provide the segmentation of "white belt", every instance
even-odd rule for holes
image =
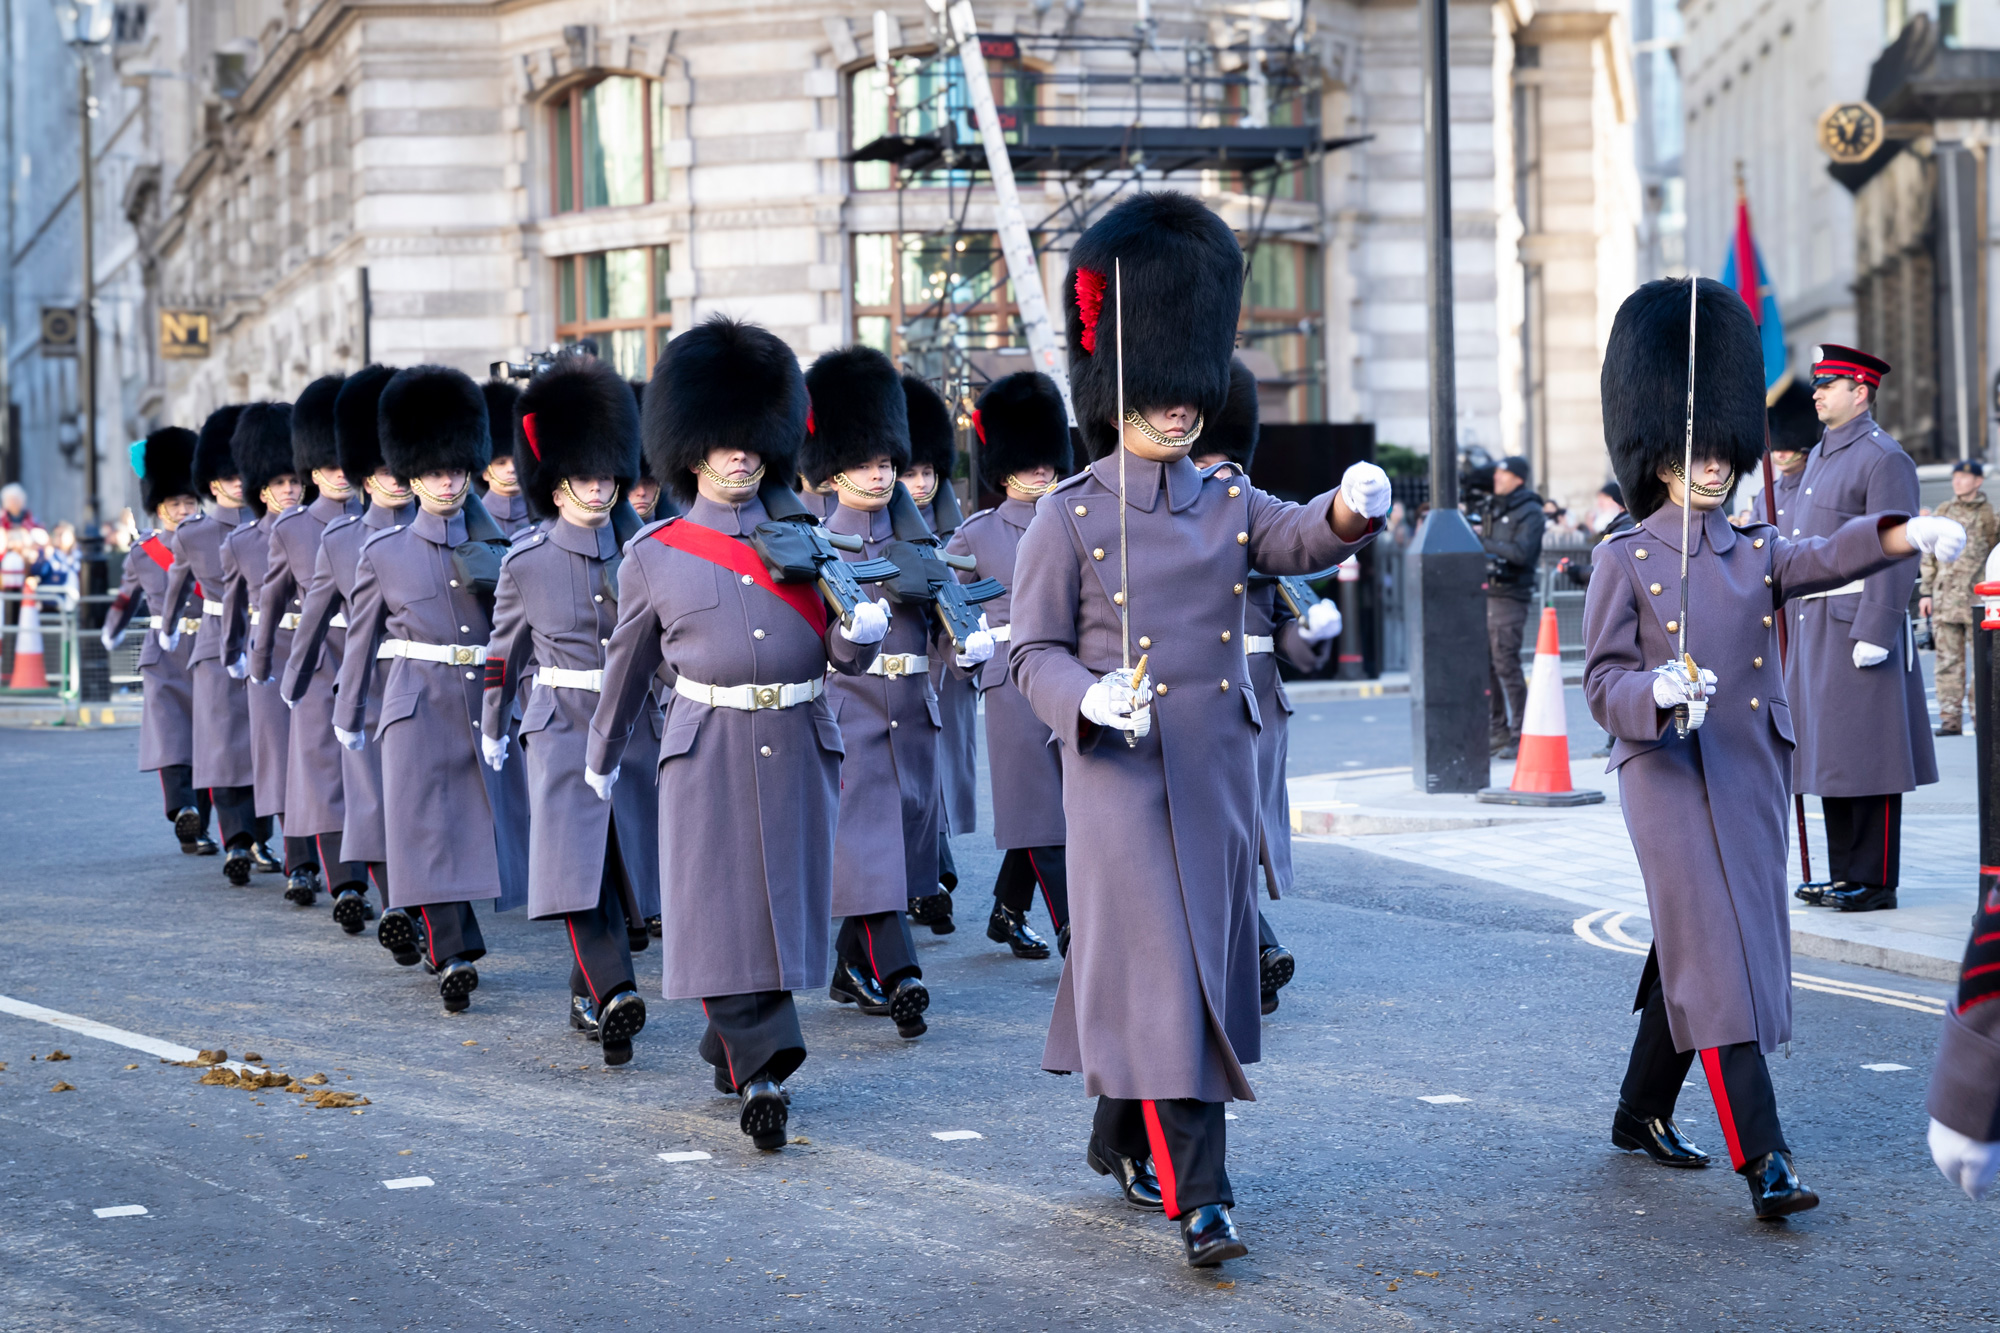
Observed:
[[[867,674],[892,678],[903,676],[919,676],[928,674],[930,662],[926,654],[880,654],[869,666]]]
[[[278,623],[280,629],[289,631],[297,629],[301,622],[301,613],[293,612],[284,614],[280,619]]]
[[[1243,639],[1245,656],[1253,655],[1268,654],[1275,652],[1275,636],[1245,635]]]
[[[156,615],[149,617],[147,623],[149,628],[155,630],[161,630],[164,626],[164,618]]]
[[[179,621],[180,631],[189,634],[198,633],[201,625],[199,618],[184,618]]]
[[[827,688],[823,678],[795,684],[723,686],[700,684],[683,675],[675,678],[674,688],[677,693],[696,702],[744,711],[788,708],[820,698]]]
[[[335,613],[329,622],[329,628],[346,629],[347,623],[343,613]]]
[[[1011,623],[990,627],[988,632],[995,643],[1009,642],[1011,638]]]
[[[1866,589],[1863,581],[1858,579],[1840,587],[1811,594],[1803,595],[1796,600],[1814,600],[1834,596],[1862,594]]]
[[[202,610],[204,615],[219,616],[224,615],[225,607],[222,602],[203,599],[202,604]]]
[[[534,677],[534,683],[555,688],[567,688],[602,693],[604,672],[600,669],[592,670],[581,670],[546,667],[538,667]]]
[[[381,644],[377,652],[378,659],[405,658],[460,666],[481,664],[486,660],[487,645],[442,645],[390,638]]]
[[[261,624],[261,613],[259,609],[252,607],[248,612],[248,621],[251,626],[256,626]]]

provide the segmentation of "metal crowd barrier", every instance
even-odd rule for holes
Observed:
[[[92,621],[101,624],[114,594],[75,596],[59,593],[29,595],[19,591],[0,592],[0,699],[47,699],[65,702],[108,702],[119,689],[137,690],[140,684],[139,660],[146,630],[144,621],[135,620],[118,648],[106,653],[97,628],[85,628]],[[42,640],[44,687],[16,687],[25,609]]]

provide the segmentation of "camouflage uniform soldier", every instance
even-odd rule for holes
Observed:
[[[1957,561],[1942,567],[1933,557],[1925,556],[1920,567],[1920,612],[1931,619],[1936,652],[1935,681],[1939,712],[1938,737],[1962,734],[1962,706],[1966,693],[1966,656],[1972,628],[1978,621],[1973,609],[1972,588],[1983,572],[1987,557],[2000,538],[2000,517],[1982,492],[1983,464],[1968,458],[1957,463],[1951,475],[1953,498],[1936,508],[1936,515],[1956,520],[1967,533],[1966,554]]]

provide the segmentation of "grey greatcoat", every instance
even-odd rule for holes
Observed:
[[[615,826],[621,857],[639,907],[659,899],[656,774],[646,771],[644,750],[632,764],[634,745],[618,761],[624,768],[610,804],[601,801],[584,780],[590,725],[600,692],[573,686],[553,687],[534,678],[542,668],[600,672],[617,616],[616,592],[605,583],[607,563],[618,551],[611,528],[588,529],[560,520],[521,536],[502,562],[482,713],[484,735],[506,730],[518,694],[529,696],[518,734],[520,754],[507,762],[523,764],[530,802],[528,912],[534,919],[590,910],[598,903],[609,834]],[[624,827],[631,801],[617,799],[629,787],[655,809],[637,830]],[[651,736],[656,719],[650,715],[634,735]]]
[[[270,565],[272,530],[282,514],[269,511],[253,523],[239,525],[223,542],[225,624],[228,628],[223,648],[223,661],[227,664],[247,655],[260,592]],[[286,782],[289,759],[290,711],[285,707],[275,681],[267,679],[244,682],[249,714],[256,812],[260,816],[286,814]],[[280,627],[273,632],[273,652],[288,657],[293,633]]]
[[[1909,632],[1908,609],[1919,571],[1919,558],[1911,555],[1866,578],[1861,589],[1798,601],[1785,609],[1792,620],[1786,678],[1798,735],[1795,774],[1800,791],[1819,796],[1854,797],[1902,793],[1939,780],[1921,670]],[[1914,461],[1866,412],[1841,427],[1828,430],[1809,458],[1795,502],[1794,538],[1829,536],[1857,515],[1890,511],[1916,514],[1920,499]],[[1857,640],[1889,649],[1889,659],[1873,667],[1856,668],[1852,655]]]
[[[106,617],[105,631],[114,640],[120,639],[143,606],[148,614],[138,620],[144,637],[139,660],[144,706],[140,733],[138,766],[141,772],[193,764],[193,688],[189,665],[198,632],[185,632],[172,652],[162,647],[155,630],[174,628],[163,612],[173,556],[164,532],[145,532],[135,540],[125,560],[120,589]],[[166,557],[167,565],[152,557],[156,548]]]
[[[360,501],[343,501],[322,495],[309,504],[284,511],[271,528],[270,557],[263,585],[256,598],[257,616],[250,633],[249,677],[253,685],[267,684],[286,666],[297,644],[304,606],[326,526],[335,519],[361,513]],[[344,630],[327,635],[317,662],[306,666],[310,682],[290,715],[286,779],[285,829],[288,836],[310,836],[340,832],[344,823],[341,748],[332,732],[333,686],[338,671]],[[280,631],[292,645],[280,653]],[[287,697],[279,682],[280,701]]]
[[[942,816],[946,832],[954,836],[977,831],[977,739],[979,686],[976,673],[960,672],[946,650],[931,653],[930,684],[938,700],[939,722],[937,765],[942,791]],[[933,505],[919,507],[925,522],[936,529]],[[985,603],[979,609],[989,611],[993,603]],[[950,485],[949,479],[941,479],[938,485]]]
[[[986,739],[996,847],[1005,850],[1063,845],[1067,839],[1063,812],[1062,762],[1052,734],[1011,680],[1008,667],[1012,643],[1010,638],[996,642],[994,656],[980,668],[975,682],[984,701]],[[966,579],[992,576],[1008,586],[1008,593],[981,606],[995,635],[1011,635],[1012,591],[1018,546],[1036,510],[1032,503],[1009,498],[997,507],[972,514],[953,534],[947,550],[976,557],[978,569]]]
[[[1865,576],[1892,563],[1881,550],[1880,514],[1855,517],[1829,537],[1788,540],[1764,523],[1734,529],[1719,511],[1708,511],[1694,528],[1687,653],[1718,678],[1703,726],[1683,741],[1653,695],[1653,669],[1674,658],[1679,610],[1680,508],[1668,503],[1634,529],[1607,537],[1595,550],[1586,607],[1585,693],[1594,719],[1615,739],[1607,769],[1619,773],[1622,808],[1646,886],[1668,1019],[1676,1047],[1685,1051],[1754,1041],[1765,1054],[1791,1038],[1790,953],[1787,877],[1793,729],[1773,619],[1787,599]]]
[[[1245,596],[1245,634],[1250,676],[1264,725],[1257,739],[1262,831],[1260,859],[1270,897],[1277,900],[1293,883],[1290,812],[1286,777],[1289,719],[1294,710],[1279,673],[1278,655],[1300,671],[1311,672],[1324,666],[1334,646],[1333,639],[1314,645],[1303,638],[1298,619],[1280,608],[1275,580],[1253,576]],[[1273,639],[1275,651],[1248,652],[1258,638]]]
[[[164,597],[164,615],[170,635],[177,620],[199,618],[200,624],[188,661],[193,687],[194,786],[201,788],[252,786],[254,779],[246,682],[228,677],[223,656],[227,627],[222,613],[225,576],[222,551],[224,539],[240,525],[255,518],[249,509],[218,506],[184,521],[167,540],[175,558]]]
[[[842,917],[906,910],[910,899],[938,892],[938,839],[942,809],[937,750],[940,714],[927,671],[911,675],[861,674],[830,679],[827,697],[844,745],[839,822],[833,865],[833,914]],[[933,649],[931,619],[926,606],[893,605],[890,627],[879,648],[880,655],[932,655],[947,650]],[[863,537],[864,552],[842,554],[849,562],[878,557],[893,538],[887,510],[870,513],[841,505],[825,521],[829,531]]]
[[[1256,747],[1260,718],[1243,650],[1244,600],[1251,569],[1300,574],[1326,568],[1360,546],[1342,541],[1331,528],[1332,492],[1302,506],[1280,502],[1239,477],[1199,471],[1186,458],[1168,465],[1127,457],[1131,655],[1150,654],[1153,730],[1133,747],[1082,719],[1079,708],[1086,689],[1120,662],[1118,458],[1113,453],[1043,497],[1019,549],[1013,600],[1010,674],[1062,746],[1068,854],[1073,941],[1058,990],[1042,1065],[1050,1071],[1084,1071],[1087,1093],[1130,1099],[1253,1099],[1243,1066],[1260,1059],[1259,937],[1254,884],[1260,833]]]
[[[825,699],[757,711],[715,707],[669,689],[658,771],[659,849],[667,999],[686,999],[822,986],[829,976],[832,856],[840,797],[842,738]],[[805,684],[835,672],[864,672],[876,648],[848,642],[833,619],[820,635],[795,608],[746,576],[661,543],[655,535],[674,522],[689,522],[732,537],[748,535],[767,513],[755,497],[735,507],[697,498],[685,517],[648,526],[629,543],[620,576],[619,615],[606,662],[604,688],[591,728],[586,763],[607,774],[624,754],[637,717],[651,708],[653,679],[717,686]]]
[[[351,602],[360,548],[366,538],[408,519],[415,511],[414,503],[397,508],[374,504],[358,517],[337,517],[326,525],[281,685],[281,694],[301,703],[319,676],[327,677],[325,728],[332,735],[334,690],[345,657],[346,609]],[[388,855],[383,823],[381,747],[370,745],[358,752],[340,749],[342,813],[341,852],[349,862],[387,863]],[[379,724],[385,672],[371,672],[362,732],[372,738]],[[318,726],[322,723],[300,720],[299,727]]]
[[[526,903],[527,794],[520,764],[496,774],[481,761],[478,741],[485,669],[470,653],[464,662],[439,662],[399,656],[386,659],[381,720],[368,742],[382,748],[384,827],[388,850],[391,908],[495,898],[503,911]],[[372,535],[361,547],[349,613],[348,648],[339,674],[335,721],[342,730],[356,732],[365,726],[367,694],[380,647],[390,639],[470,649],[486,645],[491,633],[486,611],[470,587],[457,586],[451,552],[467,540],[463,512],[444,518],[418,509],[409,520]]]
[[[489,490],[482,498],[482,503],[499,528],[510,540],[523,531],[537,525],[525,494],[517,493],[508,497]]]

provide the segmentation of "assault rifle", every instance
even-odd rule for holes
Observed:
[[[769,517],[755,527],[747,541],[778,582],[815,582],[843,624],[851,627],[854,608],[869,599],[860,587],[864,583],[882,583],[899,577],[899,568],[884,558],[850,563],[839,553],[864,550],[862,539],[828,532],[784,482],[768,478],[759,489],[759,497]]]
[[[1006,587],[990,576],[969,584],[960,584],[953,570],[976,570],[974,558],[944,553],[937,537],[924,522],[909,489],[899,482],[888,507],[894,539],[885,550],[884,559],[894,565],[898,576],[884,584],[897,602],[928,602],[955,648],[961,649],[967,637],[981,628],[977,605],[1005,595]],[[939,487],[948,487],[949,481],[941,478]]]

